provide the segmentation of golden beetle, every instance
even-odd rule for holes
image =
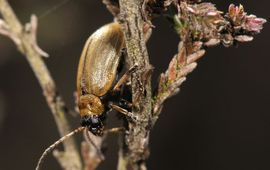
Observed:
[[[106,100],[101,100],[111,89],[117,74],[117,70],[119,63],[121,55],[121,50],[124,45],[124,36],[121,30],[121,26],[117,23],[111,23],[102,27],[90,36],[85,45],[81,56],[78,68],[77,81],[78,105],[81,117],[81,125],[87,127],[93,134],[98,135],[102,135],[103,127],[103,122],[106,112],[108,109],[108,104]]]
[[[45,150],[40,158],[36,168],[36,170],[40,169],[41,164],[46,155],[62,142],[73,135],[87,129],[95,135],[99,136],[103,135],[104,127],[103,121],[105,120],[106,114],[111,108],[116,110],[128,116],[131,116],[128,111],[112,103],[116,102],[125,108],[128,108],[129,103],[121,99],[121,94],[116,94],[122,84],[124,84],[129,77],[131,73],[137,69],[137,65],[134,66],[127,71],[116,84],[112,89],[112,87],[115,81],[117,75],[123,47],[124,47],[124,35],[119,24],[117,23],[110,23],[100,28],[91,35],[86,42],[81,55],[78,67],[77,78],[77,86],[78,106],[81,117],[81,125],[84,126],[78,128],[61,138]],[[124,129],[122,128],[114,128],[106,132],[113,132]]]

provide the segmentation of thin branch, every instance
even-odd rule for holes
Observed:
[[[41,87],[43,91],[43,93],[52,112],[60,134],[60,136],[63,136],[71,131],[67,120],[65,115],[67,111],[66,107],[62,98],[58,93],[56,88],[55,83],[50,74],[50,73],[42,59],[42,55],[47,55],[38,46],[36,42],[36,36],[37,20],[35,16],[32,16],[31,22],[25,27],[20,23],[12,9],[6,0],[0,0],[0,11],[2,15],[4,20],[1,21],[0,28],[0,34],[4,30],[6,34],[3,34],[10,37],[14,41],[18,48],[21,53],[24,54],[36,76]],[[75,142],[73,138],[69,139],[71,140],[64,141],[64,151],[61,155],[59,154],[57,158],[61,165],[66,169],[81,169],[82,165],[81,164],[79,153],[76,147]],[[68,167],[65,165],[69,165]]]
[[[96,136],[91,133],[90,133],[87,129],[84,134],[85,141],[81,143],[81,151],[84,164],[84,169],[87,170],[95,170],[104,159],[103,153],[101,152],[102,148],[102,144],[106,137],[106,135],[102,137]]]
[[[205,50],[201,50],[202,45],[203,44],[199,42],[195,42],[190,46],[188,47],[185,43],[181,41],[179,44],[178,50],[178,54],[173,57],[166,72],[161,74],[159,82],[158,90],[153,102],[153,107],[154,123],[157,120],[163,106],[163,104],[167,99],[176,94],[180,91],[179,86],[186,80],[186,76],[190,73],[195,69],[197,65],[196,61],[200,58],[205,54]]]
[[[125,169],[132,170],[139,170],[146,169],[145,161],[148,157],[148,142],[150,129],[151,113],[152,108],[151,103],[151,75],[152,67],[149,62],[149,59],[145,43],[145,39],[143,33],[144,23],[149,21],[144,21],[144,8],[143,10],[144,0],[138,0],[137,1],[131,0],[120,0],[120,15],[119,19],[122,24],[124,33],[128,57],[127,61],[130,67],[137,64],[139,69],[133,74],[131,80],[133,105],[134,105],[132,112],[134,116],[139,117],[139,120],[145,120],[136,122],[132,121],[128,121],[128,133],[124,136],[124,140],[122,148],[120,151],[118,169],[125,170]]]
[[[253,15],[248,15],[244,10],[243,6],[230,5],[228,12],[224,16],[222,12],[218,11],[214,5],[210,3],[193,4],[189,4],[185,2],[180,3],[176,2],[175,6],[178,6],[178,13],[174,17],[175,28],[182,40],[179,44],[178,50],[178,54],[173,57],[166,72],[161,74],[159,83],[159,87],[156,96],[154,96],[153,106],[154,122],[157,120],[165,100],[179,92],[179,87],[185,80],[186,75],[194,70],[196,66],[195,62],[205,54],[205,50],[201,49],[204,47],[209,47],[217,45],[221,43],[227,47],[231,46],[237,43],[248,42],[253,40],[253,35],[260,33],[266,20],[262,18],[258,18]]]

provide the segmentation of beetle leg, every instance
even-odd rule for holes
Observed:
[[[124,109],[129,110],[132,108],[133,104],[130,102],[122,98],[122,99],[119,100],[118,105],[120,107]]]
[[[114,87],[112,91],[118,91],[120,90],[120,86],[127,82],[127,81],[130,77],[132,73],[133,73],[138,69],[138,65],[136,64],[132,66],[119,80]]]
[[[140,119],[131,112],[130,112],[125,109],[114,104],[110,104],[110,107],[115,110],[123,114],[131,119],[132,121],[137,122],[142,121]]]

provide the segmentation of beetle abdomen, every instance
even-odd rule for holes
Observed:
[[[82,93],[93,94],[97,96],[103,96],[111,87],[113,83],[116,76],[117,68],[119,63],[121,52],[122,47],[123,49],[124,40],[124,36],[121,30],[121,26],[117,23],[112,23],[104,26],[99,29],[89,37],[85,46],[83,52],[81,56],[78,70],[77,83],[78,93]]]

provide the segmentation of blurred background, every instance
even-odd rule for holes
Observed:
[[[242,44],[237,48],[227,48],[220,46],[208,49],[206,55],[199,61],[197,69],[191,74],[181,88],[181,92],[167,102],[158,122],[152,131],[150,141],[151,155],[147,163],[150,170],[176,169],[181,170],[270,170],[270,66],[269,43],[270,36],[269,23],[267,23],[262,33],[256,36],[254,42]],[[27,169],[34,169],[38,159],[45,148],[59,138],[54,120],[44,98],[40,87],[24,56],[19,53],[12,41],[0,35],[0,166],[0,170]],[[9,0],[20,20],[24,23],[29,21],[29,17],[33,13],[39,17],[38,40],[41,47],[50,54],[50,58],[44,59],[55,81],[69,108],[74,108],[74,97],[76,73],[79,57],[85,41],[89,35],[101,26],[112,21],[112,17],[100,0],[70,0],[65,2],[61,0]],[[159,74],[165,70],[171,58],[177,51],[178,37],[165,19],[157,18],[153,22],[156,27],[150,40],[147,44],[151,61],[154,67],[153,83],[156,83]],[[269,20],[270,13],[268,8],[270,4],[269,0],[262,0],[258,1],[250,0],[241,1],[237,0],[228,0],[224,1],[215,1],[219,9],[225,11],[231,2],[237,4],[242,3],[248,12]],[[115,169],[117,162],[117,137],[110,137],[106,143],[108,147],[106,161],[97,169],[102,170]],[[44,163],[44,169],[61,169],[51,154]],[[78,127],[80,118],[69,116],[73,128]],[[110,121],[117,123],[117,119],[111,116]],[[63,3],[59,9],[53,10],[59,3]],[[77,135],[78,141],[81,135]]]

